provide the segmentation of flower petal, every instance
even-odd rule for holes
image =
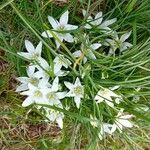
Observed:
[[[48,16],[48,19],[50,23],[53,28],[53,29],[57,29],[58,25],[58,21],[53,18],[52,16]]]
[[[17,54],[29,60],[33,59],[32,58],[32,54],[24,52],[18,52]]]
[[[66,25],[68,22],[68,18],[69,12],[68,9],[65,13],[64,12],[60,18],[60,24],[62,25]]]
[[[32,66],[32,65],[28,67],[27,70],[27,75],[30,77],[34,74],[35,70],[35,66]]]
[[[40,41],[35,50],[36,53],[40,55],[38,56],[41,56],[42,48],[42,42]]]
[[[90,44],[90,48],[92,48],[94,50],[98,49],[101,45],[100,43],[95,43],[91,45]]]
[[[79,78],[77,76],[75,83],[75,85],[80,86],[81,86],[81,83]]]
[[[75,104],[76,102],[76,107],[79,109],[81,101],[80,100],[81,98],[77,96],[75,96],[74,98]]]
[[[65,27],[65,30],[74,30],[78,28],[78,26],[69,24],[68,23]]]
[[[59,99],[62,99],[66,96],[67,92],[57,92],[57,95]]]
[[[30,41],[26,40],[25,41],[25,46],[27,50],[29,53],[33,53],[35,50],[34,46],[33,45]]]
[[[101,25],[101,27],[107,27],[112,24],[116,22],[118,20],[115,18],[112,19],[104,21]]]
[[[102,16],[102,12],[100,12],[96,14],[94,22],[95,22],[95,25],[100,25],[103,19]]]
[[[22,104],[23,107],[26,107],[34,103],[34,102],[31,97],[27,97]]]
[[[83,54],[82,53],[79,49],[77,52],[76,50],[73,54],[74,57],[79,57]]]
[[[69,33],[68,33],[64,35],[64,40],[70,43],[74,42],[74,40],[73,36]]]
[[[42,36],[46,38],[50,38],[53,37],[49,31],[48,29],[46,32],[45,30],[42,34]]]
[[[127,120],[123,119],[119,119],[119,122],[122,126],[130,128],[133,127],[133,124]]]
[[[57,122],[59,127],[62,129],[63,127],[63,119],[60,117],[59,116],[56,120],[56,122]]]
[[[51,91],[58,91],[59,86],[58,88],[59,80],[59,79],[60,78],[56,77],[53,82],[52,85],[51,89],[53,90]]]
[[[18,92],[28,90],[28,85],[26,84],[22,84],[20,85],[16,88],[16,92]]]
[[[71,82],[66,82],[66,80],[64,83],[67,88],[69,89],[73,89],[73,84],[69,83]]]
[[[124,34],[120,37],[120,41],[123,42],[127,40],[130,36],[131,35],[131,31],[129,32],[128,32]]]

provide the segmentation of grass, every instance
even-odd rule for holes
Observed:
[[[101,149],[149,149],[149,137],[150,133],[149,129],[150,115],[149,111],[145,112],[140,108],[143,106],[149,106],[150,90],[150,37],[150,7],[149,0],[131,0],[127,1],[123,0],[86,0],[80,1],[72,0],[64,4],[56,3],[52,1],[44,0],[24,1],[26,0],[13,0],[6,2],[4,1],[0,2],[0,21],[1,27],[0,36],[0,92],[1,102],[0,106],[1,112],[0,125],[1,149],[11,149],[15,150],[20,149],[33,149],[37,150],[50,149],[56,149],[60,150],[69,149],[73,150],[78,149],[92,150]],[[71,11],[70,16],[70,22],[73,24],[84,24],[82,17],[81,11],[83,8],[94,14],[96,12],[101,10],[105,13],[105,18],[110,18],[117,17],[117,22],[113,27],[118,31],[124,31],[132,30],[132,36],[129,41],[134,45],[132,49],[126,52],[124,55],[116,57],[107,57],[98,53],[97,54],[98,59],[95,61],[91,61],[86,67],[79,66],[74,71],[85,72],[85,77],[83,81],[87,92],[90,93],[90,98],[93,98],[97,88],[99,88],[99,84],[104,87],[114,86],[119,84],[121,88],[120,92],[124,95],[125,102],[118,107],[123,107],[127,112],[137,116],[133,120],[137,126],[132,129],[128,129],[121,134],[118,133],[113,136],[109,136],[100,142],[95,135],[96,131],[91,128],[88,118],[89,114],[95,112],[99,111],[100,119],[102,115],[108,116],[106,112],[111,114],[109,108],[99,107],[95,105],[91,106],[89,98],[86,98],[82,105],[84,106],[79,112],[73,107],[69,112],[64,110],[59,109],[59,111],[63,111],[66,115],[64,123],[65,128],[62,131],[53,124],[45,124],[43,121],[43,116],[35,109],[31,107],[26,108],[22,108],[21,104],[24,98],[15,93],[14,91],[17,84],[15,78],[15,77],[25,75],[25,68],[26,64],[16,53],[24,50],[24,40],[27,39],[31,40],[36,45],[40,39],[45,44],[43,56],[51,62],[53,55],[57,55],[55,44],[48,44],[54,41],[45,40],[40,36],[41,32],[49,26],[47,22],[47,16],[51,15],[58,19],[64,11],[68,9]],[[62,44],[62,53],[66,55],[68,54],[72,56],[70,51],[74,48]],[[104,39],[98,34],[92,34],[91,39],[95,41]],[[131,101],[133,96],[141,96],[140,101],[136,102]],[[75,34],[82,38],[83,31],[82,30],[74,32]],[[101,72],[109,76],[106,80],[101,79]],[[137,87],[142,87],[142,91],[135,91]],[[98,31],[93,28],[93,33]],[[73,72],[70,77],[74,76],[75,73]]]

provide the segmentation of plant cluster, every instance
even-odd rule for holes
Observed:
[[[25,45],[27,52],[18,52],[18,54],[30,62],[26,69],[27,73],[27,77],[18,77],[17,79],[21,84],[17,87],[16,91],[25,96],[27,96],[21,106],[26,107],[32,104],[39,104],[34,106],[45,116],[45,121],[56,122],[61,129],[63,128],[63,122],[65,115],[63,112],[49,107],[47,106],[55,106],[61,110],[70,111],[74,110],[78,113],[86,107],[89,107],[89,112],[87,116],[90,126],[97,131],[97,135],[101,140],[107,134],[112,134],[116,131],[122,132],[124,127],[130,128],[134,125],[128,120],[134,116],[132,115],[126,114],[121,106],[124,101],[124,97],[122,93],[119,92],[120,86],[105,87],[100,84],[95,86],[95,82],[92,77],[98,75],[95,73],[89,73],[92,67],[96,68],[93,64],[98,63],[97,58],[104,56],[110,58],[114,58],[125,54],[123,53],[133,46],[126,40],[131,36],[131,31],[125,32],[120,36],[120,32],[115,31],[111,26],[118,20],[115,18],[108,20],[104,19],[102,12],[98,12],[94,17],[89,15],[87,11],[83,10],[82,12],[84,19],[84,24],[78,25],[72,25],[68,23],[69,17],[69,11],[67,10],[60,17],[59,21],[51,16],[48,16],[48,20],[51,25],[52,29],[48,29],[40,35],[48,39],[50,44],[56,45],[56,49],[49,52],[52,57],[49,61],[46,57],[42,57],[42,40],[35,48],[29,40],[25,40]],[[101,71],[101,79],[105,80],[107,76],[106,72]],[[88,84],[84,84],[86,79],[91,82],[92,86],[87,88]],[[67,51],[63,52],[62,48],[63,48]],[[55,40],[55,44],[51,42]],[[98,38],[101,37],[101,42]],[[100,112],[102,108],[103,113]]]

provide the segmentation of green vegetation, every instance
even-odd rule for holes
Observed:
[[[144,0],[72,0],[68,1],[40,0],[11,0],[7,1],[3,0],[0,4],[0,101],[0,149],[20,150],[27,149],[44,150],[55,149],[60,150],[69,149],[74,150],[83,149],[87,150],[106,149],[120,150],[121,149],[149,149],[150,139],[150,133],[149,129],[150,125],[150,109],[146,110],[150,105],[150,30],[150,0]],[[83,81],[87,92],[94,97],[96,90],[99,84],[104,87],[112,87],[116,85],[120,85],[119,95],[121,93],[125,101],[119,105],[126,110],[124,111],[135,116],[132,120],[135,125],[133,128],[125,129],[123,133],[117,133],[102,140],[99,140],[96,135],[96,130],[93,129],[89,122],[89,114],[91,110],[95,111],[99,111],[105,114],[104,106],[97,108],[97,105],[91,106],[88,100],[84,101],[80,110],[80,114],[74,107],[68,111],[53,107],[51,108],[61,111],[65,113],[64,126],[63,130],[61,130],[54,124],[45,123],[43,120],[43,115],[36,109],[32,107],[23,108],[21,105],[25,97],[18,95],[15,91],[17,84],[16,77],[26,75],[26,63],[17,53],[25,50],[24,44],[24,40],[27,39],[31,41],[36,45],[41,40],[44,44],[43,57],[51,62],[52,55],[49,51],[56,51],[56,47],[53,43],[53,40],[49,40],[42,37],[40,34],[50,26],[47,20],[47,16],[50,15],[57,19],[67,10],[71,11],[69,16],[71,24],[85,24],[85,20],[83,20],[82,9],[88,10],[90,14],[95,14],[102,10],[104,14],[104,18],[108,19],[117,18],[117,22],[113,26],[114,30],[121,31],[121,35],[128,31],[132,30],[132,35],[129,39],[129,43],[133,43],[133,47],[127,51],[122,55],[114,57],[108,57],[97,52],[96,53],[98,57],[95,61],[90,61],[90,64],[84,66],[83,70],[84,70],[86,74]],[[62,44],[62,53],[66,55],[67,51],[71,55],[71,51],[76,45],[69,47]],[[82,29],[74,32],[82,40],[83,33]],[[97,37],[91,37],[95,41],[104,39],[98,33]],[[101,77],[101,72],[105,75],[106,79],[104,81]],[[96,32],[97,28],[93,28],[93,32]],[[107,107],[107,111],[113,116]],[[133,101],[133,96],[137,100]]]

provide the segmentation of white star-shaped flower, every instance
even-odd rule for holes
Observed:
[[[112,134],[111,131],[111,130],[113,126],[112,124],[111,124],[100,122],[99,121],[95,116],[94,118],[91,114],[90,116],[91,122],[90,120],[91,125],[95,128],[99,128],[100,129],[98,135],[99,139],[102,140],[106,132],[108,134]]]
[[[41,78],[41,77],[45,79],[49,80],[51,72],[52,74],[53,72],[54,76],[58,77],[65,76],[69,73],[69,71],[57,70],[59,69],[55,67],[56,64],[54,63],[54,69],[52,69],[52,68],[45,59],[41,65],[42,66],[37,66],[38,71],[35,73],[37,77]]]
[[[87,24],[85,26],[86,29],[91,29],[92,27],[96,27],[104,31],[105,33],[105,31],[109,31],[112,30],[108,27],[111,25],[116,22],[117,19],[115,18],[109,20],[103,21],[102,12],[98,12],[95,16],[94,19],[92,16],[88,16],[87,20]],[[86,10],[82,10],[83,16],[85,17],[87,13]]]
[[[25,41],[25,45],[27,52],[20,52],[16,53],[23,57],[29,60],[34,60],[39,61],[41,58],[42,46],[42,42],[39,42],[39,43],[35,49],[33,45],[30,41],[26,40]]]
[[[115,122],[113,125],[112,130],[111,128],[111,133],[112,133],[117,129],[120,131],[118,132],[122,132],[123,127],[132,128],[133,126],[133,124],[129,121],[127,120],[133,117],[133,115],[123,115],[123,109],[121,109],[116,117]]]
[[[118,103],[122,100],[122,97],[121,96],[116,94],[112,91],[106,88],[99,90],[97,94],[94,99],[96,102],[96,103],[100,103],[103,102],[103,101],[111,107],[114,107],[114,105],[112,97],[116,98],[115,99],[115,102]]]
[[[47,89],[47,80],[41,79],[40,81],[39,79],[39,83],[38,86],[35,86],[29,83],[28,85],[28,89],[30,90],[19,93],[22,95],[26,95],[27,97],[22,104],[23,107],[26,107],[34,103],[37,104],[47,104],[47,101],[46,101],[44,93],[45,89]]]
[[[73,55],[75,58],[79,58],[84,57],[82,58],[84,65],[87,61],[87,57],[91,59],[95,60],[96,58],[95,54],[92,52],[98,49],[100,46],[101,48],[101,44],[100,43],[96,43],[90,44],[89,38],[85,33],[84,35],[84,39],[86,39],[85,42],[86,43],[81,45],[81,50],[78,50],[73,53]]]
[[[74,100],[78,109],[80,107],[81,99],[82,98],[83,98],[84,91],[83,90],[83,86],[82,86],[80,81],[78,77],[77,76],[75,83],[73,84],[69,82],[64,82],[65,86],[70,90],[66,95],[66,97],[74,97]]]
[[[109,53],[109,55],[111,55],[115,54],[116,49],[117,49],[121,50],[119,51],[122,52],[129,48],[133,46],[133,45],[128,42],[125,41],[130,37],[131,33],[131,32],[131,31],[124,34],[119,38],[118,34],[116,32],[113,37],[115,39],[106,39],[106,43],[105,41],[104,45],[109,46],[110,46]]]
[[[68,16],[69,14],[68,9],[60,18],[59,22],[56,20],[51,16],[48,17],[49,22],[53,28],[53,31],[51,31],[52,32],[58,37],[61,42],[63,42],[63,40],[64,40],[70,43],[74,42],[74,38],[73,37],[70,33],[66,33],[66,31],[73,30],[77,29],[79,27],[74,25],[68,24]],[[45,37],[50,38],[54,36],[50,33],[51,32],[48,30],[44,32],[43,31],[42,36]],[[60,43],[59,43],[56,38],[56,45],[58,49],[60,47]]]
[[[63,128],[63,122],[64,114],[61,112],[57,111],[53,109],[47,108],[45,107],[46,112],[45,116],[52,122],[56,121],[56,122],[61,129]],[[57,105],[57,107],[62,108],[63,110],[63,108],[62,104],[58,104],[60,105]],[[44,120],[47,121],[49,120]]]
[[[63,99],[66,95],[67,92],[58,92],[59,88],[59,79],[60,78],[56,77],[53,82],[51,86],[51,87],[46,88],[43,93],[44,93],[46,101],[47,101],[47,104],[52,105],[57,105],[61,103],[60,100],[61,99]]]
[[[29,66],[27,69],[27,73],[28,77],[20,77],[16,78],[17,80],[21,82],[21,84],[16,88],[16,92],[24,91],[28,89],[28,85],[29,83],[35,86],[38,86],[39,80],[40,78],[36,76],[35,71],[35,67],[33,66]]]
[[[60,56],[56,56],[53,62],[54,62],[54,68],[55,72],[59,72],[64,65],[65,68],[69,68],[67,67],[71,65],[71,62],[62,55],[58,55]]]

